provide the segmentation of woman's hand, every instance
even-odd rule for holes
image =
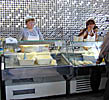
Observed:
[[[83,47],[84,50],[88,51],[88,47]]]
[[[98,59],[96,62],[96,64],[100,64],[101,63]]]

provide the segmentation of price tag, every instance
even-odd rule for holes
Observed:
[[[55,41],[55,46],[62,46],[62,41]]]
[[[1,63],[1,70],[4,70],[4,63]]]

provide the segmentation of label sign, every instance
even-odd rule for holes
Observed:
[[[55,46],[62,46],[62,41],[55,41]]]

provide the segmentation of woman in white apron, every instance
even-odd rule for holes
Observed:
[[[27,27],[23,28],[23,31],[22,29],[18,37],[19,40],[44,40],[43,36],[38,28],[34,26],[35,24],[35,19],[33,17],[29,16],[28,16],[25,21],[26,22],[26,26]]]
[[[81,37],[83,41],[97,41],[98,40],[98,36],[97,33],[95,33],[93,29],[95,25],[95,21],[91,19],[87,21],[86,24],[86,28],[81,31],[79,35],[80,39]]]
[[[86,23],[86,28],[82,30],[80,34],[79,35],[80,38],[82,38],[82,41],[92,41],[97,41],[98,39],[97,33],[95,33],[93,29],[95,25],[96,25],[94,20],[90,19],[92,20],[88,20]],[[97,92],[99,88],[101,77],[101,73],[99,67],[95,66],[96,67],[92,67],[90,78],[90,82],[92,90],[95,92]],[[85,47],[83,48],[86,50],[92,49],[90,50],[93,51],[94,51],[94,56],[96,60],[97,58],[99,54],[100,53],[95,53],[98,52],[96,48],[96,44],[93,44],[93,42],[92,43],[92,44],[91,48]],[[88,46],[89,43],[90,42],[86,42]]]

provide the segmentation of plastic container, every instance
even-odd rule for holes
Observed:
[[[22,65],[26,65],[26,66],[30,65],[34,65],[34,60],[19,60],[19,64]]]
[[[38,55],[40,56],[36,56],[36,60],[39,65],[47,65],[51,64],[52,58],[50,55]]]
[[[51,59],[37,59],[38,66],[39,65],[47,65],[51,64]]]
[[[17,56],[18,60],[20,65],[34,65],[35,60],[35,56],[33,52],[33,54],[31,53],[19,53]]]

